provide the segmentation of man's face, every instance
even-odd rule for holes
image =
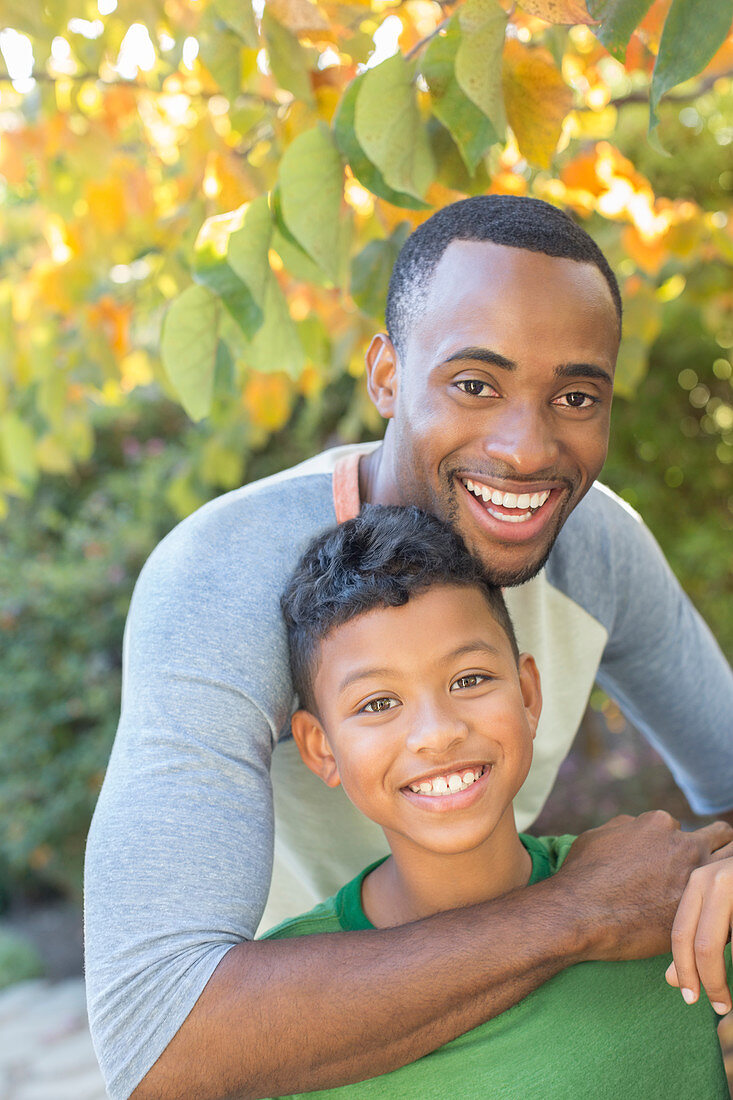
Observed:
[[[370,386],[379,410],[392,420],[387,431],[381,499],[388,503],[415,504],[453,524],[490,571],[495,584],[520,584],[540,570],[565,520],[598,476],[607,452],[613,374],[618,346],[618,320],[609,289],[597,266],[483,242],[455,242],[444,252],[431,284],[427,307],[409,329],[403,359],[398,363],[389,341],[369,350]]]

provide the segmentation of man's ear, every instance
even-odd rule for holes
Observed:
[[[396,350],[387,334],[381,333],[374,336],[367,350],[365,358],[368,390],[371,399],[381,416],[386,419],[391,419],[395,414],[398,383],[398,358]]]
[[[518,662],[520,686],[527,719],[534,739],[542,708],[542,700],[540,676],[534,658],[529,654],[521,653]]]
[[[337,787],[340,783],[336,762],[329,745],[324,731],[317,718],[308,711],[301,709],[292,714],[291,725],[293,736],[305,765],[329,787]]]

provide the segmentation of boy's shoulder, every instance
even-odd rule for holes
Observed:
[[[364,930],[373,928],[361,908],[361,886],[365,877],[387,857],[383,857],[368,866],[334,895],[299,916],[287,919],[257,938],[260,939],[290,938],[319,933]],[[571,835],[536,837],[520,833],[522,842],[532,858],[532,871],[528,886],[556,873],[564,861],[576,837]]]

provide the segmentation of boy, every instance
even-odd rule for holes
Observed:
[[[416,509],[373,507],[316,540],[306,552],[282,599],[294,679],[302,708],[292,716],[293,733],[305,764],[331,788],[341,784],[353,804],[383,828],[392,855],[369,867],[331,899],[268,933],[266,938],[385,928],[406,924],[447,909],[469,906],[541,881],[558,870],[574,838],[535,838],[517,834],[511,803],[528,773],[541,703],[539,676],[532,656],[520,655],[501,593],[487,582],[483,568],[449,527]],[[684,1095],[727,1100],[728,1090],[715,1028],[716,1015],[704,999],[689,1008],[660,978],[665,964],[659,958],[617,963],[585,963],[564,970],[510,1010],[413,1063],[381,1077],[311,1095],[412,1098],[595,1098],[652,1100]],[[430,996],[431,985],[440,981],[440,970],[426,975],[415,996]]]

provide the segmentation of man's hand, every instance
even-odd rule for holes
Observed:
[[[733,844],[728,844],[713,853],[712,861],[692,872],[675,917],[672,932],[672,949],[674,958],[665,975],[669,984],[679,988],[685,1001],[689,1004],[698,1001],[701,983],[715,1011],[721,1015],[731,1011],[731,995],[726,978],[723,950],[730,939],[733,922]]]
[[[614,960],[647,957],[669,951],[675,915],[692,874],[733,841],[733,828],[720,820],[693,832],[682,832],[678,822],[664,811],[652,811],[635,818],[623,815],[581,835],[573,845],[557,877],[573,878],[586,899],[589,891],[598,901],[598,918],[588,957],[597,960]],[[715,987],[720,993],[720,962]]]

